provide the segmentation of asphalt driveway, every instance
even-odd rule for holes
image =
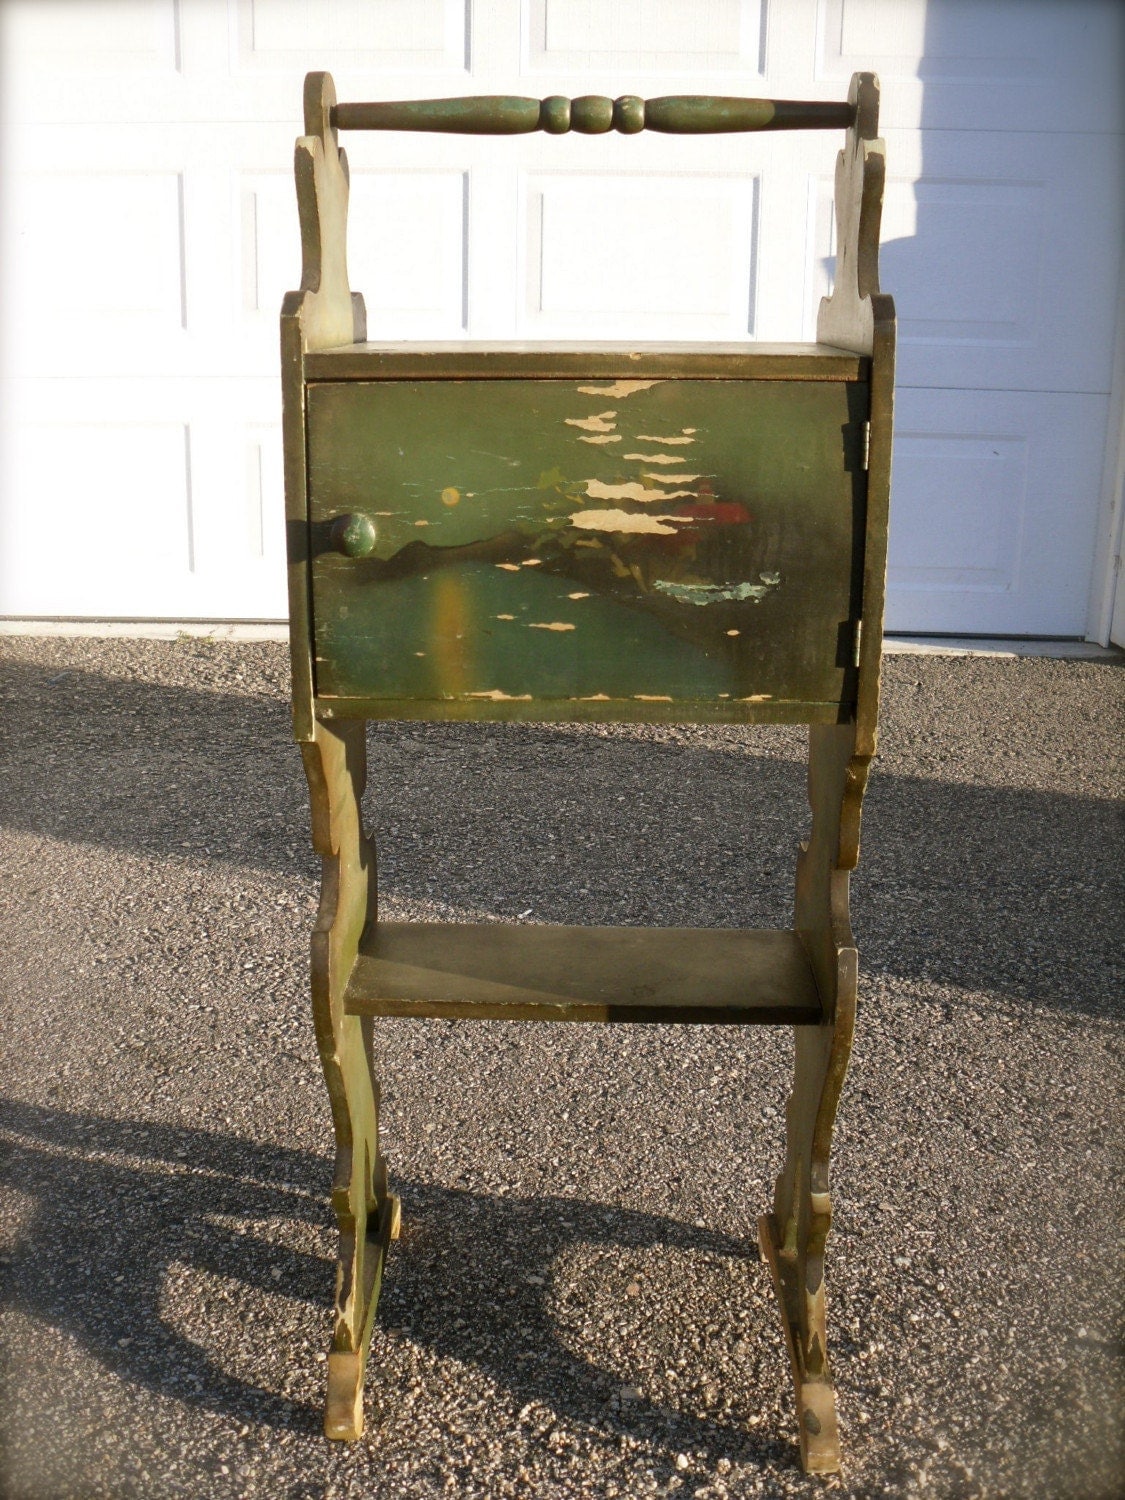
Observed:
[[[286,650],[280,644],[11,638],[1,641],[0,811],[3,1043],[0,1065],[0,1489],[7,1497],[636,1496],[1107,1496],[1119,1493],[1122,1453],[1122,1089],[1125,675],[1119,663],[898,656],[887,659],[883,749],[872,779],[852,908],[861,961],[861,1020],[836,1136],[829,1312],[846,1470],[821,1482],[799,1473],[786,1357],[753,1229],[780,1164],[790,1036],[770,1029],[378,1022],[387,1154],[405,1212],[374,1334],[364,1440],[329,1446],[319,1429],[335,1248],[330,1210],[331,1132],[307,1011],[307,941],[319,890],[299,755],[289,739]],[[788,923],[794,843],[805,816],[802,730],[392,725],[372,729],[368,817],[378,839],[384,912],[397,918],[768,926]]]

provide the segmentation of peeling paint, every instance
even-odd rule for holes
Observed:
[[[622,441],[622,436],[615,434],[611,435],[587,436],[580,436],[579,441],[595,445],[613,443]]]
[[[522,560],[522,567],[533,567],[542,565],[542,559],[535,557]]]
[[[589,592],[571,592],[567,597],[571,600],[580,600],[590,597]]]
[[[469,698],[493,701],[531,701],[532,694],[512,695],[497,689],[485,691],[476,691],[466,694]]]
[[[578,391],[583,394],[598,395],[603,395],[618,399],[623,398],[640,391],[648,389],[662,382],[661,380],[634,380],[620,379],[607,386],[578,386]]]
[[[741,633],[739,629],[730,629],[725,632],[728,637],[738,637]]]
[[[609,695],[602,693],[596,694],[583,696],[578,698],[577,701],[602,702],[610,702]]]
[[[497,614],[496,619],[503,621],[513,621],[516,617],[511,614]]]
[[[674,474],[658,474],[644,474],[643,478],[654,480],[661,483],[671,483],[678,484],[694,482],[705,476],[697,474],[678,473]]]
[[[425,519],[419,519],[414,522],[415,527],[428,527],[431,523]]]
[[[773,696],[772,694],[764,693],[751,695],[737,699],[736,701],[751,703],[770,701]]]
[[[542,629],[557,632],[563,632],[572,631],[577,628],[573,623],[567,622],[530,622],[528,628]]]
[[[740,602],[748,600],[760,601],[769,590],[769,585],[745,583],[731,584],[697,584],[655,580],[653,586],[655,590],[669,595],[680,602],[703,606],[723,602]]]
[[[602,434],[612,432],[616,424],[611,420],[617,416],[616,410],[610,410],[581,419],[571,418],[564,419],[565,424],[580,428],[587,432]]]
[[[634,700],[649,702],[673,702],[671,695],[661,695],[633,694]]]
[[[760,572],[759,577],[764,584],[771,585],[777,585],[780,581],[780,573],[776,572]]]
[[[698,498],[693,491],[685,490],[670,491],[658,488],[649,488],[636,481],[613,485],[604,483],[596,479],[589,479],[585,481],[588,498],[599,500],[630,500],[646,504],[656,500],[668,500],[676,498]]]
[[[506,571],[519,571],[521,565],[513,563],[498,563],[494,566]]]
[[[677,535],[676,526],[662,523],[679,518],[630,513],[619,509],[609,510],[591,510],[574,513],[569,519],[572,525],[581,529],[604,531],[614,533],[640,533],[666,536]]]
[[[660,453],[654,454],[631,453],[623,455],[626,460],[655,464],[676,464],[684,462],[682,457]]]
[[[659,436],[644,434],[637,434],[637,441],[652,442],[668,445],[685,445],[693,443],[695,439],[690,435],[668,436]],[[687,435],[688,429],[683,429],[683,433]]]

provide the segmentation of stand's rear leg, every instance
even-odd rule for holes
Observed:
[[[809,792],[813,813],[812,833],[798,860],[796,924],[815,974],[824,1009],[822,1025],[795,1027],[794,1085],[788,1104],[786,1164],[776,1183],[773,1213],[762,1218],[758,1227],[762,1253],[770,1267],[781,1309],[794,1378],[803,1466],[810,1472],[835,1472],[840,1466],[835,1400],[828,1363],[824,1279],[824,1246],[830,1226],[829,1161],[833,1123],[850,1053],[855,1014],[857,961],[848,915],[848,861],[853,864],[866,762],[855,754],[855,731],[845,725],[810,730]]]
[[[362,1434],[364,1374],[387,1245],[398,1232],[398,1202],[388,1192],[385,1163],[379,1151],[378,1120],[379,1092],[373,1065],[372,1019],[344,1015],[344,994],[364,926],[375,916],[376,887],[374,849],[362,831],[359,805],[366,777],[365,724],[359,723],[329,727],[317,721],[314,741],[301,744],[312,803],[314,845],[324,858],[321,902],[312,940],[312,999],[317,1040],[332,1108],[336,1140],[336,1159],[332,1196],[340,1233],[333,1343],[329,1358],[325,1433],[330,1437],[353,1440]]]

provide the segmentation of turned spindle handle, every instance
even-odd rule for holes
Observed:
[[[340,130],[399,130],[491,135],[525,134],[530,132],[600,134],[613,130],[630,135],[646,129],[663,133],[696,134],[793,129],[846,129],[856,121],[856,107],[848,102],[776,100],[702,95],[666,96],[648,100],[635,96],[610,97],[589,95],[571,99],[559,95],[540,99],[511,96],[466,96],[445,99],[340,103],[331,106],[331,123]]]
[[[352,558],[363,558],[371,555],[376,545],[376,527],[369,517],[360,513],[349,513],[338,516],[331,524],[330,537],[332,546],[343,555]]]

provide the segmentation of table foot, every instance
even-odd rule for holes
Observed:
[[[780,1253],[776,1221],[772,1213],[760,1217],[758,1224],[759,1243],[763,1259],[769,1267],[780,1312],[793,1375],[802,1465],[806,1472],[818,1474],[836,1473],[841,1468],[834,1388],[827,1373],[813,1377],[805,1370],[799,1333],[798,1291],[794,1264]]]

